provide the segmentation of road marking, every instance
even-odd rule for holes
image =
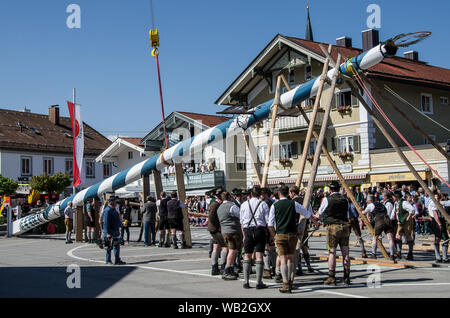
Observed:
[[[182,271],[171,269],[139,265],[128,264],[120,266],[135,267],[148,270],[152,270],[168,272],[187,275],[191,275],[218,279],[222,279],[220,275],[216,276],[212,276],[212,275],[200,272],[188,271]],[[313,287],[299,287],[300,290],[305,291],[310,291],[319,293],[323,293],[332,294],[354,298],[368,298],[365,296],[360,296],[338,292],[335,292],[327,290],[317,290]],[[71,250],[67,252],[67,256],[83,261],[99,263],[104,263],[104,261],[100,261],[83,258],[75,255],[72,253],[75,251],[86,246],[87,245],[82,245]],[[280,284],[270,282],[266,282],[266,285],[278,285]],[[249,281],[253,283],[257,282],[253,280]],[[243,282],[243,279],[239,279],[239,281]],[[206,271],[205,269],[200,271]]]

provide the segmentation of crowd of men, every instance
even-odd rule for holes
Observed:
[[[273,191],[256,186],[246,191],[235,189],[230,193],[220,187],[207,193],[208,199],[189,199],[184,202],[178,199],[176,190],[168,194],[161,192],[159,201],[149,195],[141,206],[143,224],[139,241],[144,233],[145,246],[157,245],[161,247],[186,248],[182,209],[197,207],[197,211],[207,215],[207,227],[211,237],[211,275],[222,275],[223,280],[237,280],[242,272],[244,281],[243,288],[251,288],[249,281],[253,264],[256,270],[256,289],[268,288],[262,279],[272,279],[283,284],[279,291],[283,293],[291,293],[293,286],[294,276],[303,275],[302,257],[309,272],[314,272],[310,262],[308,242],[311,233],[322,225],[326,227],[329,271],[324,283],[328,285],[336,285],[336,255],[338,246],[342,254],[344,272],[343,277],[344,284],[350,284],[350,267],[349,244],[350,231],[353,231],[359,243],[362,258],[377,258],[377,241],[384,233],[389,243],[389,256],[392,261],[402,259],[403,238],[408,246],[407,260],[414,260],[413,250],[415,235],[415,225],[421,218],[428,217],[435,239],[434,243],[436,262],[449,262],[447,253],[450,240],[446,221],[434,202],[419,188],[418,192],[411,188],[382,187],[367,188],[363,190],[350,188],[354,198],[344,191],[338,182],[332,181],[325,192],[320,189],[314,193],[310,202],[304,202],[305,191],[295,186],[289,187],[283,184]],[[96,220],[92,205],[88,202],[86,208],[88,242],[93,242],[93,233],[96,221],[100,222],[104,238],[113,242],[106,255],[106,262],[111,264],[111,249],[116,256],[114,264],[125,264],[120,258],[120,246],[125,240],[129,241],[129,227],[131,223],[131,207],[128,200],[118,209],[118,198],[111,197],[100,212],[100,219]],[[362,237],[363,222],[360,213],[365,215],[374,229],[371,252],[368,257]],[[70,202],[65,212],[67,231],[66,239],[70,243],[71,220],[73,213]],[[446,194],[434,191],[435,198],[450,213],[450,201]],[[155,239],[159,231],[159,242]],[[182,240],[179,246],[178,237]],[[442,240],[442,256],[440,250]]]

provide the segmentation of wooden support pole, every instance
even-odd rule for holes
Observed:
[[[250,134],[246,131],[241,135],[243,135],[246,145],[248,152],[249,152],[254,171],[255,171],[257,178],[258,183],[260,184],[262,183],[261,168],[261,162],[258,156],[256,148],[252,138]]]
[[[387,130],[376,114],[375,114],[359,92],[357,86],[351,81],[347,80],[347,82],[351,88],[353,94],[356,96],[367,112],[372,118],[374,122],[397,153],[424,190],[427,193],[438,209],[448,222],[450,223],[450,216],[445,210],[438,200],[435,199],[434,195],[425,182],[420,176],[416,170],[411,163],[403,153],[398,145]]]
[[[270,159],[273,141],[273,137],[275,128],[278,109],[279,104],[280,106],[281,82],[281,78],[282,77],[278,76],[274,100],[273,99],[272,112],[271,123],[267,145],[266,157],[265,158],[264,170],[261,182],[261,187],[266,187],[269,168],[270,163]]]
[[[100,222],[99,224],[100,212],[100,208],[101,206],[100,199],[96,197],[93,200],[93,206],[95,223],[94,236],[94,237],[96,240],[100,238],[101,233]]]
[[[150,187],[149,176],[147,175],[143,175],[145,176],[142,176],[143,197],[144,203],[146,202],[147,198],[150,194]]]
[[[83,213],[84,207],[75,207],[75,227],[74,225],[75,231],[75,238],[76,242],[82,242],[83,240]]]
[[[175,165],[175,169],[177,186],[178,198],[180,201],[185,202],[186,200],[186,193],[185,188],[183,168],[182,167],[182,163],[176,163]],[[187,248],[192,248],[192,242],[189,221],[188,212],[188,208],[186,207],[182,208],[183,218],[183,226],[186,243]]]
[[[385,102],[389,103],[402,117],[404,119],[431,144],[435,148],[448,160],[450,160],[450,157],[445,150],[441,147],[427,134],[421,129],[419,125],[418,125],[408,117],[408,115],[403,112],[390,98],[386,96],[386,94],[381,91],[373,81],[363,74],[359,75],[368,83],[369,83]]]
[[[333,76],[331,86],[329,92],[329,97],[326,103],[325,107],[325,111],[319,135],[317,140],[317,144],[315,150],[314,157],[309,178],[308,184],[303,203],[305,208],[308,209],[311,200],[313,188],[318,167],[319,163],[320,156],[328,125],[328,120],[330,116],[332,102],[338,76],[340,71],[338,67],[336,67]],[[336,65],[339,65],[341,59],[341,55],[339,52],[337,60]],[[310,122],[310,126],[314,123]]]
[[[306,158],[308,154],[309,146],[311,139],[315,123],[321,97],[327,74],[329,62],[328,56],[325,61],[320,79],[320,82],[317,93],[311,116],[311,120],[308,126],[308,129],[304,145],[305,145],[302,151],[302,155],[299,168],[296,182],[296,186],[300,187],[303,176],[304,170],[306,163]],[[330,44],[327,52],[331,53],[332,46]]]
[[[163,190],[162,182],[161,177],[161,173],[159,170],[155,170],[153,171],[152,172],[154,185],[155,187],[156,198],[159,199],[161,199],[160,195]]]

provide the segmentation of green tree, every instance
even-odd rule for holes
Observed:
[[[14,193],[18,187],[18,183],[10,178],[4,177],[0,174],[0,195],[6,195],[8,196]]]
[[[30,187],[40,192],[45,192],[50,194],[53,193],[57,193],[59,194],[63,192],[66,187],[70,186],[71,182],[70,176],[62,173],[57,173],[52,175],[44,175],[34,176],[30,181]]]

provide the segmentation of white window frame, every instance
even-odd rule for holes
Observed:
[[[132,160],[134,156],[133,152],[132,151],[128,151],[128,160]]]
[[[288,83],[290,84],[294,84],[295,82],[295,69],[293,68],[289,70],[288,75]]]
[[[86,174],[86,178],[90,178],[94,179],[95,177],[95,161],[91,159],[86,159],[85,162],[86,170],[85,168]],[[92,173],[88,174],[88,164],[89,164],[92,163]]]
[[[354,153],[354,142],[355,138],[354,135],[350,134],[348,135],[343,135],[337,136],[337,143],[336,148],[337,146],[337,152],[340,153],[345,152],[350,153]],[[345,147],[344,151],[341,151],[340,147],[341,143],[340,141],[341,139],[345,139]],[[350,152],[350,146],[349,142],[350,136],[352,139],[352,149]]]
[[[53,175],[54,173],[54,158],[52,157],[44,157],[43,160],[43,173],[46,175]],[[49,170],[51,171],[46,171],[48,167],[47,166],[47,162],[51,164],[50,165]]]
[[[344,106],[351,106],[351,89],[345,89],[338,91],[336,94],[336,108]],[[348,105],[342,105],[341,102],[341,97],[339,97],[345,93],[350,93],[350,104]]]
[[[433,114],[433,103],[432,94],[426,93],[421,93],[420,101],[421,107],[421,111],[426,114]],[[424,111],[424,106],[422,102],[422,98],[424,97],[429,97],[430,104],[429,106],[430,110],[428,111]]]
[[[448,97],[444,96],[440,96],[440,104],[444,105],[448,105],[449,103]]]
[[[288,159],[292,158],[292,141],[283,141],[285,142],[280,142],[280,146],[279,155],[280,159]],[[287,150],[287,152],[286,156],[283,156],[283,152],[286,152]],[[287,147],[286,150],[283,151],[283,147]]]
[[[314,155],[316,146],[317,146],[317,140],[315,138],[311,138],[310,143],[308,146],[308,153],[306,154],[310,155]],[[311,148],[312,147],[314,148]]]
[[[21,156],[20,159],[20,172],[22,177],[27,177],[32,176],[32,158],[33,160],[32,156]],[[29,173],[24,173],[23,170],[23,161],[21,161],[25,159],[25,160],[29,160]]]

